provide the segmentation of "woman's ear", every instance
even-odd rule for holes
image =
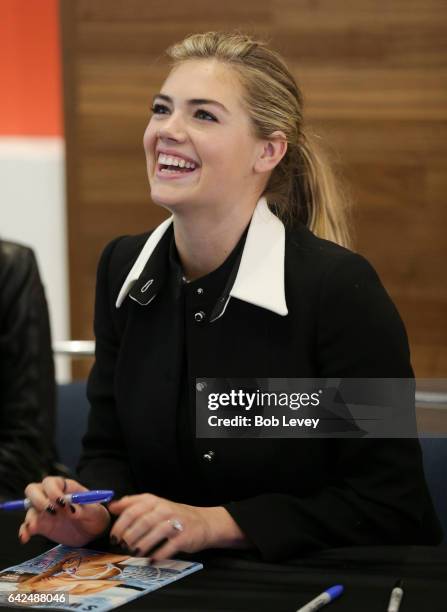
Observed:
[[[260,173],[269,172],[275,168],[284,156],[287,150],[287,140],[283,131],[275,131],[270,136],[270,138],[262,141],[260,152],[255,162],[254,168],[255,172]]]

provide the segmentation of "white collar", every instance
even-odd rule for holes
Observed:
[[[259,307],[267,309],[279,315],[284,316],[288,314],[285,296],[284,264],[285,256],[285,227],[278,217],[271,212],[265,198],[261,197],[255,208],[248,231],[241,260],[236,278],[229,295]],[[118,309],[134,284],[139,278],[157,245],[171,224],[173,219],[172,215],[157,227],[150,235],[121,288],[115,305]]]

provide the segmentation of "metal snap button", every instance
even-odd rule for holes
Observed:
[[[213,461],[215,457],[215,452],[212,450],[210,450],[203,454],[203,459],[208,462],[212,462]]]
[[[203,288],[199,288],[201,287],[197,288],[196,292],[198,293],[196,294],[202,295],[204,292]]]
[[[200,323],[204,321],[206,314],[205,316],[205,312],[201,311],[194,313],[194,318],[197,323]]]

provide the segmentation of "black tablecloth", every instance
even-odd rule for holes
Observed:
[[[204,569],[124,606],[127,610],[210,612],[242,611],[247,612],[293,612],[328,587],[337,584],[344,584],[345,592],[341,598],[323,609],[329,612],[385,612],[391,589],[398,578],[404,578],[404,596],[400,612],[447,612],[447,547],[352,547],[329,550],[285,564],[269,564],[260,562],[245,553],[207,552],[193,556],[204,564]],[[0,517],[0,533],[2,545],[0,551],[0,569],[22,562],[47,550],[53,545],[42,538],[35,537],[29,544],[21,546],[17,538],[17,530],[21,520],[20,515],[2,513]]]

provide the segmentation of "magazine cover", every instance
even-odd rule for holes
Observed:
[[[59,545],[43,554],[23,563],[6,569],[0,572],[0,605],[14,607],[45,608],[56,608],[62,610],[68,610],[104,612],[117,607],[203,568],[201,563],[176,560],[167,560],[148,565],[147,559],[134,557],[128,555],[107,553],[80,548],[75,548]]]

